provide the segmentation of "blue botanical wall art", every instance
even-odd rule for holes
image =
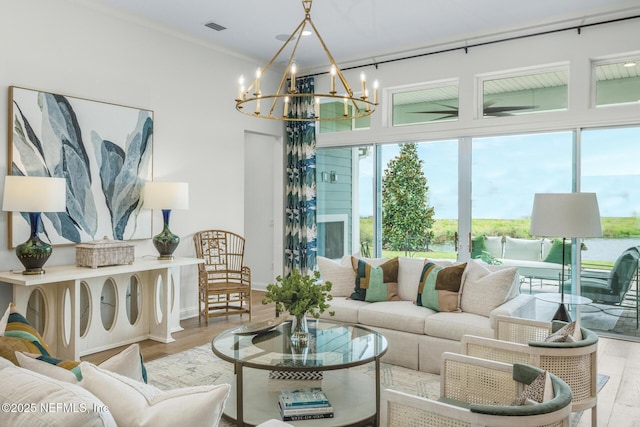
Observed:
[[[91,241],[106,237],[118,240],[151,238],[151,211],[142,207],[142,193],[144,182],[152,180],[153,111],[146,110],[16,87],[9,87],[10,113],[9,169],[11,175],[64,177],[67,183],[66,195],[67,203],[66,212],[43,214],[43,231],[52,244],[68,244]],[[9,235],[12,248],[22,242],[29,233],[29,225],[26,215],[15,212],[9,216]]]

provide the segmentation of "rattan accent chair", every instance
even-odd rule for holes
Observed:
[[[510,406],[526,386],[544,371],[529,365],[519,364],[514,365],[451,353],[443,353],[441,375],[441,398],[434,400],[388,389],[383,390],[381,397],[381,427],[409,426],[416,427],[472,427],[492,426],[496,427],[569,426],[572,394],[568,385],[555,375],[550,375],[555,397],[547,402],[521,406]]]
[[[508,363],[526,363],[554,373],[568,384],[573,393],[572,411],[580,411],[592,408],[591,418],[593,427],[597,425],[597,354],[598,336],[591,330],[581,328],[583,339],[576,342],[544,342],[545,338],[551,333],[556,331],[567,323],[561,322],[550,322],[500,316],[496,318],[496,339],[471,336],[463,336],[461,341],[463,354]]]
[[[199,300],[199,315],[204,317],[207,325],[210,317],[227,316],[233,314],[248,314],[251,321],[251,272],[249,267],[244,265],[244,255],[245,239],[239,235],[228,231],[220,230],[207,230],[194,233],[194,239],[196,254],[198,258],[204,259],[204,263],[198,264]]]

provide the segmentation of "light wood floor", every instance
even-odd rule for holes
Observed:
[[[609,380],[598,396],[598,426],[625,427],[640,427],[640,343],[600,337],[598,353],[598,372],[609,376]],[[149,340],[140,343],[144,360],[149,361],[208,343],[221,331],[250,322],[247,315],[240,316],[236,315],[227,317],[211,318],[208,327],[197,318],[182,320],[181,325],[185,330],[173,334],[176,342],[165,344]],[[273,305],[261,305],[263,292],[253,290],[252,305],[252,321],[266,320],[275,316]],[[81,358],[98,364],[125,348],[121,347],[83,357]],[[577,427],[591,426],[591,411],[586,410]]]

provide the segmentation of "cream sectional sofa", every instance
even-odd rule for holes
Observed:
[[[321,317],[349,323],[362,324],[379,332],[385,336],[389,344],[388,350],[383,360],[388,363],[426,372],[439,373],[441,354],[445,352],[459,352],[461,348],[460,341],[463,335],[477,335],[490,338],[494,337],[495,318],[502,315],[529,318],[535,318],[535,298],[529,295],[519,294],[520,279],[515,269],[501,266],[489,266],[476,260],[469,260],[462,277],[459,312],[440,312],[414,304],[425,260],[418,258],[398,257],[397,289],[398,301],[367,302],[347,298],[354,289],[355,274],[350,257],[335,261],[318,257],[319,269],[323,280],[331,281],[333,285],[330,311],[335,311],[334,317],[326,310]],[[508,269],[512,274],[509,284],[498,289],[491,282],[491,274],[472,282],[467,272],[472,266],[475,272],[480,268],[492,272]],[[428,260],[442,267],[450,266],[455,263],[451,260]],[[379,265],[384,260],[369,260]]]

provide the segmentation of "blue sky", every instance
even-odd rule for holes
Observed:
[[[571,180],[572,132],[484,138],[474,139],[472,155],[473,173],[473,195],[472,206],[474,218],[497,218],[512,219],[525,218],[530,215],[534,192],[571,192]],[[582,134],[582,191],[597,192],[601,216],[640,216],[640,128],[586,130]],[[430,203],[435,209],[435,217],[443,219],[457,218],[457,140],[418,144],[418,153],[424,161],[423,169],[428,181]],[[361,160],[360,208],[362,216],[372,216],[372,158]],[[382,168],[400,152],[397,145],[382,146]]]

